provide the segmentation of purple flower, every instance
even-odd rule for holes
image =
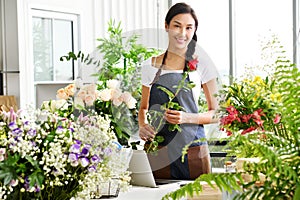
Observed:
[[[104,154],[108,156],[112,153],[112,149],[108,147],[104,149]]]
[[[74,144],[70,147],[69,151],[72,153],[80,153],[80,144],[76,144],[78,143]]]
[[[64,129],[63,128],[62,126],[58,126],[56,130],[56,132],[61,133],[62,133]]]
[[[12,130],[12,135],[15,136],[20,136],[21,135],[23,131],[19,128],[16,128]]]
[[[18,184],[18,180],[11,179],[13,180],[10,181],[10,185],[13,187],[17,186]]]
[[[83,147],[83,148],[81,152],[81,156],[83,156],[87,157],[89,154],[89,150],[91,147],[91,145],[87,144]]]
[[[71,163],[72,162],[78,161],[78,154],[74,153],[70,153],[68,157],[68,159]]]
[[[36,130],[35,129],[32,129],[28,130],[27,134],[31,137],[37,136],[36,135]]]
[[[29,125],[29,121],[25,121],[24,124],[25,126]]]
[[[17,117],[17,114],[15,113],[13,108],[11,106],[10,113],[10,119],[11,121],[15,121]]]
[[[88,156],[89,152],[89,148],[84,147],[82,150],[80,155],[86,157]]]
[[[0,154],[2,154],[2,155],[6,153],[6,149],[4,148],[0,148]]]
[[[74,132],[74,128],[73,129],[72,127],[68,129],[72,132]]]
[[[95,172],[96,170],[96,166],[92,165],[93,166],[88,167],[88,172]]]
[[[39,186],[36,185],[35,188],[35,192],[40,192],[40,190],[41,190]]]
[[[89,159],[84,157],[83,157],[79,159],[79,161],[82,167],[87,167],[89,164]]]
[[[13,130],[17,128],[17,124],[13,121],[11,122],[10,122],[8,126],[9,126],[9,129]]]
[[[79,140],[75,140],[76,144],[79,144],[80,146],[81,142],[80,140]]]
[[[35,147],[36,146],[36,142],[35,141],[31,141],[31,145]]]
[[[101,160],[97,155],[93,155],[90,160],[91,160],[91,163],[97,163],[101,162]]]

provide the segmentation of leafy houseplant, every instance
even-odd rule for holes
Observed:
[[[138,104],[139,102],[141,93],[140,72],[140,65],[143,60],[147,59],[158,52],[157,50],[151,48],[147,48],[140,44],[137,45],[138,35],[134,34],[126,38],[123,35],[120,21],[117,25],[112,19],[108,24],[108,38],[99,38],[98,40],[100,43],[97,48],[99,55],[103,55],[103,60],[99,60],[98,58],[85,55],[81,52],[77,54],[71,52],[66,56],[62,56],[60,60],[79,60],[83,64],[88,65],[92,64],[98,67],[98,72],[94,76],[98,77],[97,88],[100,91],[108,89],[108,81],[113,80],[118,80],[120,84],[119,86],[120,90],[130,93],[135,99]],[[102,101],[98,99],[95,103],[95,108],[98,114],[108,114],[111,120],[111,124],[119,142],[125,146],[129,146],[128,142],[130,135],[137,132],[137,109],[138,105],[133,108],[128,109],[128,107],[121,105],[115,106],[112,101]]]
[[[300,112],[299,108],[300,102],[300,74],[299,69],[292,64],[285,57],[281,48],[279,46],[276,50],[275,70],[273,74],[264,79],[258,80],[263,84],[258,86],[264,86],[264,95],[260,97],[256,96],[261,91],[254,87],[245,88],[245,82],[235,82],[223,90],[223,92],[229,92],[221,102],[224,107],[229,109],[222,110],[221,121],[221,127],[228,131],[229,135],[228,139],[229,155],[234,155],[238,158],[249,157],[256,157],[256,162],[245,162],[235,173],[208,174],[202,175],[193,182],[165,196],[164,199],[178,199],[187,195],[193,195],[202,191],[201,181],[207,182],[213,186],[213,183],[223,191],[237,191],[236,199],[300,199],[300,129]],[[249,115],[248,123],[242,123],[243,116]],[[259,109],[261,109],[258,115],[252,115]],[[280,44],[275,42],[273,45]],[[272,99],[272,96],[277,98]],[[271,94],[278,94],[274,96]]]

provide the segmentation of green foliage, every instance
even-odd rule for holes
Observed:
[[[140,65],[142,61],[147,59],[156,54],[158,54],[158,50],[153,48],[149,48],[137,43],[140,35],[134,34],[130,36],[126,37],[123,36],[123,31],[121,28],[121,21],[117,25],[114,20],[110,20],[108,24],[108,38],[101,38],[97,39],[100,43],[97,47],[101,54],[103,54],[103,66],[95,76],[98,76],[98,80],[103,82],[103,85],[98,87],[106,87],[105,82],[110,79],[121,79],[123,89],[133,93],[135,98],[140,98],[141,87],[140,80]]]
[[[239,183],[243,183],[243,181],[242,177],[240,173],[221,173],[219,174],[204,174],[199,177],[192,182],[185,185],[179,189],[173,192],[167,194],[161,199],[165,200],[172,199],[172,200],[176,199],[180,199],[188,196],[192,196],[199,195],[203,190],[202,184],[206,183],[213,188],[218,188],[221,190],[225,190],[231,193],[234,191],[241,191],[241,188]]]
[[[265,113],[265,117],[275,110],[281,117],[280,122],[276,124],[276,128],[269,127],[264,131],[258,130],[242,135],[236,130],[232,129],[233,134],[229,138],[227,147],[229,156],[246,157],[255,157],[259,158],[259,163],[247,162],[243,165],[242,173],[241,170],[231,174],[216,174],[202,175],[192,183],[176,191],[165,196],[164,199],[180,199],[180,197],[185,197],[193,191],[201,191],[199,184],[199,180],[210,182],[216,182],[217,187],[225,191],[232,191],[232,189],[239,191],[234,199],[300,199],[300,142],[299,138],[300,132],[300,97],[300,72],[285,56],[281,46],[276,48],[277,57],[276,62],[271,66],[275,66],[274,73],[265,79],[269,84],[266,92],[274,90],[280,94],[280,101],[273,105],[272,110],[264,109]],[[242,87],[237,87],[232,85],[228,88],[236,89],[235,94],[239,94],[239,97],[247,97],[244,99],[252,99],[254,93],[262,92],[255,87],[246,90]],[[248,109],[254,105],[266,105],[267,100],[264,97],[242,107]],[[247,182],[242,179],[243,175],[250,175],[251,179]],[[264,118],[270,122],[273,118]],[[271,44],[278,44],[275,39]],[[239,101],[234,94],[235,102]],[[247,94],[245,91],[251,91]],[[248,102],[244,100],[241,102]]]
[[[91,57],[90,57],[89,53],[86,57],[85,54],[83,52],[79,51],[76,55],[74,52],[70,52],[65,56],[60,57],[60,61],[65,61],[63,60],[70,61],[70,60],[74,61],[78,60],[79,61],[82,63],[85,63],[87,65],[93,64],[94,65],[98,67],[99,67],[101,63],[100,60],[96,60],[95,58]]]
[[[138,43],[139,35],[135,34],[124,37],[123,31],[121,27],[121,22],[117,23],[112,19],[108,23],[107,38],[99,38],[96,40],[100,43],[97,47],[97,53],[99,53],[101,60],[99,58],[93,57],[89,54],[86,55],[80,51],[77,54],[73,52],[69,52],[68,55],[60,57],[61,61],[66,60],[76,60],[85,65],[92,65],[96,67],[98,71],[92,75],[98,78],[97,87],[99,91],[107,88],[107,81],[114,79],[121,81],[120,89],[130,93],[136,100],[139,104],[141,96],[141,90],[140,75],[141,63],[145,60],[158,53],[159,51],[153,48],[148,48]],[[104,102],[100,100],[96,100],[95,104],[95,108],[98,114],[108,114],[111,120],[111,124],[119,142],[125,146],[129,146],[128,141],[130,137],[130,134],[137,132],[138,128],[137,121],[138,105],[133,109],[128,110],[127,106],[121,105],[116,108],[111,101]]]
[[[147,113],[147,119],[149,123],[154,129],[157,134],[161,129],[162,129],[166,122],[168,126],[168,131],[176,131],[181,132],[181,128],[179,124],[175,124],[167,123],[166,121],[164,117],[164,112],[169,109],[173,110],[184,111],[184,107],[183,107],[177,102],[175,100],[180,91],[187,91],[192,89],[196,85],[191,81],[187,81],[189,70],[184,72],[181,80],[180,80],[178,84],[173,87],[176,89],[174,93],[170,90],[165,87],[161,86],[156,87],[168,95],[169,101],[160,106],[160,110],[149,110]],[[164,138],[161,136],[156,135],[152,141],[151,141],[149,146],[145,146],[145,150],[148,154],[150,152],[155,153],[158,149],[159,143],[163,142]]]

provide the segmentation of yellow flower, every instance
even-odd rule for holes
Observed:
[[[270,97],[272,101],[277,102],[281,101],[281,94],[279,93],[272,94],[274,93],[270,94]]]
[[[6,133],[4,129],[1,129],[0,132],[0,140],[3,140],[7,138],[7,137]]]
[[[225,106],[228,107],[231,105],[231,100],[229,99],[225,102]]]

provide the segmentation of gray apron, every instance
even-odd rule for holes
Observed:
[[[184,162],[181,161],[183,147],[200,138],[205,138],[204,128],[203,125],[195,124],[180,124],[181,131],[170,131],[168,128],[169,124],[165,123],[163,127],[158,131],[157,135],[163,136],[164,141],[158,145],[161,147],[157,155],[149,155],[150,164],[154,172],[155,178],[189,179],[195,179],[201,174],[210,172],[210,166],[209,153],[206,142],[199,142],[191,144],[187,154],[184,159]],[[168,95],[157,86],[162,86],[175,93],[177,89],[173,86],[177,86],[182,79],[183,73],[168,73],[160,76],[158,80],[151,86],[149,101],[149,110],[154,110],[159,112],[163,112],[160,106],[169,101]],[[180,104],[185,110],[185,112],[192,113],[198,113],[198,108],[196,104],[191,90],[181,90],[173,101]]]

